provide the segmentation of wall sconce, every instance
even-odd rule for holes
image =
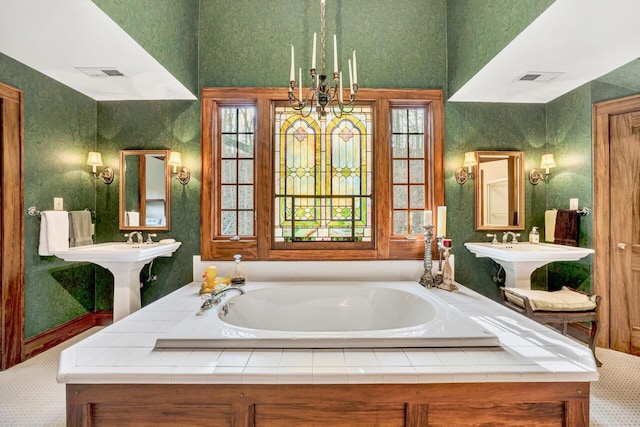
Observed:
[[[475,152],[466,152],[464,162],[463,167],[459,167],[456,171],[455,177],[457,182],[462,185],[468,180],[466,179],[473,177],[474,173],[473,172],[473,167],[477,165],[476,154]],[[466,166],[467,170],[464,169]]]
[[[537,167],[530,170],[529,176],[529,180],[532,185],[536,185],[542,180],[548,180],[550,175],[549,169],[557,166],[556,165],[553,154],[543,154],[540,169],[545,169],[544,176]]]
[[[102,179],[105,184],[111,184],[114,178],[114,174],[112,168],[106,166],[103,171],[98,174],[97,171],[97,166],[103,166],[101,157],[101,153],[97,152],[89,152],[88,155],[87,165],[92,166],[92,175],[94,179]]]
[[[187,168],[182,165],[181,153],[172,151],[169,158],[168,164],[173,167],[172,175],[175,175],[177,180],[182,184],[185,185],[189,182],[190,178],[190,172]]]

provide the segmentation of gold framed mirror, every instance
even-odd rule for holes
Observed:
[[[477,170],[475,180],[475,220],[476,230],[524,230],[525,205],[524,200],[524,153],[517,151],[476,151]]]
[[[119,226],[120,230],[170,230],[171,194],[170,182],[171,174],[168,162],[170,150],[120,150],[120,171]]]

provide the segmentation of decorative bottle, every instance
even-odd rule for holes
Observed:
[[[443,279],[443,284],[447,286],[453,285],[454,278],[453,275],[453,271],[449,260],[450,254],[450,248],[445,246],[444,251],[444,264],[442,273]]]
[[[234,255],[235,263],[235,267],[233,273],[231,277],[231,286],[243,286],[246,280],[244,272],[240,269],[241,255],[239,254]]]

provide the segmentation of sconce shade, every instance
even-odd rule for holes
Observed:
[[[466,152],[463,166],[468,167],[472,167],[477,165],[476,156],[475,157],[475,152]]]
[[[102,166],[103,164],[101,157],[101,153],[97,152],[89,152],[88,155],[87,165],[94,166]]]
[[[168,163],[171,166],[180,166],[182,165],[181,154],[180,152],[177,152],[171,151]]]
[[[550,168],[556,167],[556,164],[554,160],[554,155],[552,154],[544,154],[542,157],[541,163],[540,167],[548,170]]]

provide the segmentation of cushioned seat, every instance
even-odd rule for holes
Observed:
[[[584,311],[595,310],[597,306],[595,295],[589,295],[572,290],[567,287],[563,287],[558,291],[551,292],[536,290],[528,290],[512,288],[505,288],[505,294],[507,299],[511,302],[525,309],[524,297],[528,298],[533,311]]]
[[[566,336],[569,325],[578,325],[582,323],[590,323],[588,334],[579,334],[586,337],[586,341],[593,353],[597,365],[602,366],[595,354],[595,347],[599,332],[598,328],[600,296],[587,294],[565,286],[559,291],[552,292],[500,287],[503,304],[528,317],[541,323],[553,325],[560,325],[560,331]],[[575,327],[576,331],[580,331],[585,328]]]

